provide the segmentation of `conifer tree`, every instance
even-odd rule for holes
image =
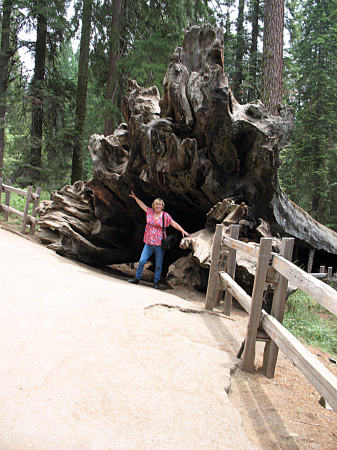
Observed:
[[[10,58],[13,53],[10,44],[11,21],[11,17],[13,4],[13,0],[3,0],[2,12],[1,29],[0,59],[0,179],[2,176],[5,146],[5,117],[7,100],[6,100],[8,84],[9,74]]]
[[[270,112],[277,114],[277,106],[282,100],[282,82],[283,60],[283,40],[284,18],[284,0],[265,0],[264,21],[263,51],[262,74],[262,80],[261,93],[262,101]]]
[[[67,22],[64,17],[67,4],[69,0],[55,0],[52,6],[45,0],[37,2],[33,0],[28,0],[26,5],[35,20],[36,32],[36,39],[34,47],[34,73],[30,85],[31,115],[32,113],[30,130],[31,144],[27,173],[28,177],[28,182],[36,182],[41,179],[42,175],[43,128],[44,118],[43,120],[44,107],[46,67],[53,64],[53,60],[56,56],[65,33],[67,33]]]
[[[294,62],[292,76],[295,81],[295,88],[293,104],[296,116],[295,127],[295,133],[292,147],[283,155],[284,163],[280,170],[284,186],[295,201],[310,212],[315,218],[323,223],[336,227],[335,223],[337,218],[336,170],[337,138],[337,93],[336,78],[337,56],[337,0],[306,0],[300,10],[299,14],[300,36],[293,42],[292,51]]]
[[[115,95],[118,88],[117,83],[117,67],[120,51],[120,30],[121,0],[113,0],[113,12],[111,22],[109,37],[109,55],[108,66],[107,89],[106,98],[109,103],[113,104]],[[111,109],[105,113],[105,121],[104,134],[108,135],[112,134],[117,124],[112,120]]]
[[[237,23],[236,49],[235,67],[234,90],[234,94],[238,101],[242,101],[242,94],[241,87],[243,80],[243,59],[245,51],[244,26],[244,14],[245,0],[239,0]]]
[[[76,103],[75,131],[72,164],[71,183],[81,179],[83,166],[83,137],[85,122],[87,94],[88,77],[89,51],[91,30],[92,12],[93,0],[83,0],[81,37],[78,73],[78,78]]]
[[[216,14],[218,22],[220,21],[220,25],[224,25],[224,67],[226,74],[229,78],[231,84],[231,88],[234,89],[233,79],[235,75],[235,58],[236,50],[235,45],[236,41],[235,36],[232,31],[232,9],[234,4],[234,0],[225,0],[224,4],[220,4],[216,10]],[[221,12],[218,11],[219,7]]]
[[[258,96],[257,76],[258,68],[258,47],[259,29],[260,7],[260,0],[251,0],[250,5],[250,20],[252,28],[250,49],[249,56],[249,80],[248,97],[248,101],[254,101]]]
[[[31,181],[39,179],[39,170],[42,164],[42,154],[43,100],[43,91],[45,75],[46,56],[47,44],[47,9],[45,1],[42,1],[35,11],[37,23],[36,33],[35,54],[35,62],[33,79],[31,85],[32,122],[31,123],[31,137],[30,168],[29,172],[32,179]]]

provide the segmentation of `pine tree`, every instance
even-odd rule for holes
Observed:
[[[85,123],[87,92],[88,76],[89,54],[90,38],[91,30],[92,12],[93,0],[83,0],[82,23],[79,63],[78,72],[78,80],[76,102],[76,112],[73,154],[72,163],[71,183],[81,179],[83,166],[83,136]]]
[[[110,30],[109,43],[109,57],[108,66],[107,89],[106,98],[109,103],[113,105],[116,92],[118,88],[117,71],[117,67],[120,51],[120,30],[121,0],[113,0],[113,11]],[[117,125],[111,116],[111,108],[105,113],[105,119],[104,134],[108,135],[112,134]]]
[[[306,0],[300,10],[300,37],[293,42],[292,51],[294,63],[292,76],[295,80],[295,87],[293,104],[296,116],[295,133],[292,147],[283,156],[285,162],[281,170],[284,185],[290,195],[313,215],[317,219],[323,223],[334,226],[337,218],[336,196],[336,178],[337,104],[336,70],[337,64],[337,0]]]
[[[237,23],[236,50],[235,66],[234,89],[234,94],[238,101],[242,101],[242,94],[241,87],[243,80],[243,60],[244,54],[246,50],[245,46],[244,31],[244,14],[245,0],[239,0],[238,12]]]
[[[39,169],[41,169],[42,163],[42,149],[43,105],[43,93],[45,74],[46,55],[47,45],[47,11],[45,1],[42,1],[35,12],[37,21],[37,27],[35,49],[35,59],[34,74],[31,86],[32,114],[31,131],[31,142],[30,165],[31,167],[29,171],[31,177],[35,182],[39,177]]]
[[[48,182],[50,188],[58,188],[60,185],[69,184],[70,178],[73,147],[74,127],[74,113],[76,105],[76,95],[77,79],[78,61],[74,53],[70,40],[67,40],[60,48],[52,67],[47,66],[47,74],[45,84],[44,107],[44,113],[43,117],[44,123],[44,164],[43,166],[44,182]]]
[[[251,41],[249,57],[249,80],[248,97],[248,101],[250,102],[256,99],[258,95],[259,90],[257,84],[258,60],[258,47],[259,29],[260,7],[260,0],[251,0],[250,5],[250,19],[252,28],[251,37]]]
[[[68,33],[68,24],[64,17],[67,4],[70,0],[55,0],[52,6],[45,0],[38,2],[31,0],[27,0],[26,4],[35,20],[36,30],[36,41],[34,47],[34,74],[30,84],[31,114],[32,114],[30,131],[31,143],[31,147],[27,173],[28,177],[27,182],[36,182],[42,178],[42,167],[44,108],[46,84],[46,68],[50,65],[51,67],[66,33]]]
[[[231,83],[231,88],[234,89],[234,84],[232,81],[235,75],[235,72],[236,38],[232,31],[232,9],[235,2],[234,0],[226,0],[222,3],[218,2],[218,6],[215,11],[218,23],[224,28],[224,51],[223,49],[224,57],[224,68],[225,72],[229,79]]]
[[[277,107],[278,103],[282,102],[282,82],[283,60],[283,40],[284,18],[284,0],[265,0],[264,25],[263,48],[262,76],[261,95],[264,104],[270,112],[277,114]]]
[[[7,93],[9,74],[10,59],[13,54],[10,43],[11,23],[11,17],[13,4],[13,0],[4,0],[3,2],[1,28],[0,64],[0,179],[3,174],[3,166],[5,147],[5,118],[7,103]]]

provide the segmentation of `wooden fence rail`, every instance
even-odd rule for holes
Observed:
[[[219,290],[225,290],[228,295],[233,296],[249,314],[249,318],[242,362],[242,370],[253,371],[254,365],[256,340],[258,340],[258,329],[262,329],[266,334],[266,343],[263,362],[263,370],[266,376],[270,378],[274,376],[279,347],[291,362],[299,368],[310,382],[337,413],[337,378],[287,330],[282,325],[287,294],[288,283],[300,289],[333,314],[337,315],[337,292],[331,287],[300,269],[290,261],[292,255],[294,238],[282,238],[281,255],[271,252],[271,239],[262,238],[260,246],[244,243],[227,236],[223,237],[223,225],[217,225],[213,242],[212,257],[205,307],[211,310],[215,305]],[[252,296],[248,295],[234,280],[233,269],[228,273],[228,258],[225,272],[218,267],[220,255],[224,253],[223,246],[226,250],[231,249],[245,252],[257,259],[257,267]],[[275,285],[271,315],[262,309],[262,302],[263,294],[268,283]],[[223,306],[227,315],[228,304]]]
[[[36,216],[36,211],[40,200],[40,196],[42,188],[40,187],[37,188],[35,193],[32,192],[32,186],[28,186],[27,191],[11,186],[9,180],[8,184],[4,184],[2,178],[0,178],[0,212],[3,212],[5,220],[8,221],[8,217],[9,213],[14,214],[22,218],[21,229],[20,228],[21,233],[25,233],[27,225],[29,225],[29,231],[32,235],[35,231],[37,221]],[[26,197],[25,207],[23,212],[16,209],[10,206],[10,194],[12,193],[17,194]],[[5,193],[5,203],[2,203],[1,193]],[[33,203],[31,214],[29,212],[30,203]]]

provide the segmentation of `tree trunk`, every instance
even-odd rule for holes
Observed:
[[[45,73],[46,53],[47,31],[47,19],[46,12],[44,11],[38,13],[37,20],[37,35],[35,47],[35,61],[34,74],[31,87],[32,109],[31,136],[31,145],[30,164],[32,168],[28,171],[32,178],[32,181],[39,178],[42,161],[42,149],[43,127],[43,92]]]
[[[226,17],[225,30],[225,34],[224,39],[226,42],[226,38],[228,40],[231,33],[230,27],[231,28],[230,10],[231,4],[231,0],[226,0]]]
[[[235,71],[234,94],[238,101],[242,101],[242,96],[241,87],[243,79],[243,65],[244,45],[245,47],[244,38],[244,12],[245,0],[239,0],[239,5],[237,23],[237,37],[236,48]]]
[[[272,114],[278,114],[277,104],[282,102],[282,81],[283,59],[283,40],[284,18],[284,0],[265,0],[264,26],[263,49],[262,78],[261,95],[262,101]]]
[[[328,172],[326,157],[327,145],[322,144],[324,133],[323,129],[321,134],[315,138],[315,145],[313,179],[314,180],[313,187],[312,208],[312,212],[315,218],[318,220],[326,223],[329,216],[329,201],[327,200],[329,191]],[[319,129],[323,116],[323,89],[321,80],[318,78],[316,88],[316,119]],[[323,73],[323,67],[324,61],[322,44],[319,44],[317,50],[317,61],[318,73]]]
[[[252,0],[253,5],[252,10],[252,16],[251,20],[252,26],[251,45],[250,50],[249,73],[249,80],[250,86],[248,90],[248,101],[254,101],[257,97],[257,57],[258,45],[259,25],[260,7],[259,0]]]
[[[232,0],[226,0],[225,4],[226,8],[225,20],[224,29],[224,64],[228,72],[232,72],[231,66],[232,61],[231,54],[232,45],[231,24],[230,9]]]
[[[3,175],[2,171],[3,169],[3,165],[5,149],[5,126],[6,104],[6,98],[9,74],[8,70],[10,54],[10,46],[9,41],[11,25],[11,17],[13,2],[12,0],[4,0],[2,9],[3,9],[2,19],[1,38],[0,61],[0,179]]]
[[[76,102],[75,130],[72,165],[71,183],[81,179],[83,164],[83,136],[85,123],[86,109],[88,74],[90,36],[91,32],[92,0],[83,0],[82,25],[79,63],[78,74],[78,78]]]
[[[111,25],[110,39],[109,52],[109,65],[107,85],[107,93],[106,98],[109,103],[113,106],[116,91],[117,87],[116,66],[119,58],[119,26],[121,6],[121,0],[114,0],[114,10]],[[107,136],[112,134],[117,125],[113,119],[113,114],[110,108],[108,108],[105,114],[105,120],[104,135]]]

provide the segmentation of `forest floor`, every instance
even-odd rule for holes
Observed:
[[[255,448],[266,449],[337,449],[337,414],[333,411],[326,409],[319,404],[320,395],[297,368],[291,364],[280,351],[274,379],[265,378],[259,368],[262,364],[264,343],[257,342],[256,365],[257,369],[252,375],[237,369],[232,376],[229,398],[233,405],[241,414],[244,430]],[[232,328],[235,324],[237,335],[231,337],[227,334],[227,342],[221,343],[224,336],[216,336],[220,347],[229,347],[235,355],[245,335],[247,324],[247,314],[238,307],[234,307],[232,314],[233,321],[229,323]],[[179,296],[191,303],[200,307],[205,301],[205,294],[200,292],[188,290],[184,288],[172,289],[165,285],[160,286],[167,293],[171,293]],[[127,265],[115,265],[105,269],[120,278],[133,277],[136,269]],[[311,352],[337,377],[337,365],[330,361],[330,355],[318,349],[310,348]],[[149,271],[145,271],[143,285],[152,286],[153,274]],[[15,231],[15,226],[6,224],[0,221],[0,225],[6,229],[10,228]],[[28,237],[37,243],[37,237]]]

